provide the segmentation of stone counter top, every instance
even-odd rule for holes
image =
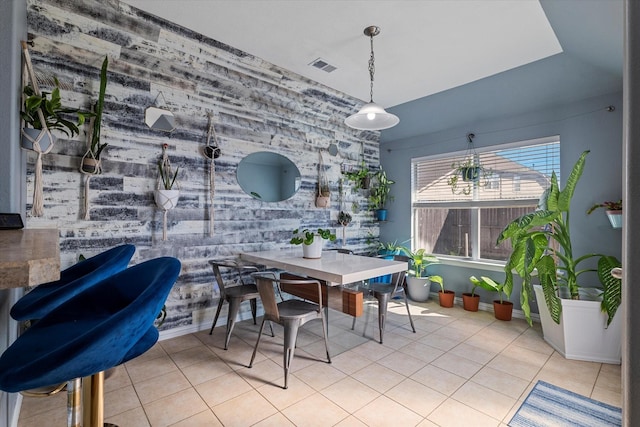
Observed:
[[[59,233],[57,229],[22,229],[20,230],[0,230],[0,289],[32,286],[60,279]]]

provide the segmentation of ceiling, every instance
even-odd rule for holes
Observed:
[[[378,25],[382,32],[374,38],[375,64],[373,100],[401,118],[401,124],[382,133],[382,140],[398,139],[496,115],[512,114],[621,90],[622,78],[622,0],[297,0],[124,0],[133,6],[188,28],[364,101],[370,98],[368,64],[371,42],[363,33],[365,26]],[[313,67],[309,64],[319,57],[337,68],[331,74]]]

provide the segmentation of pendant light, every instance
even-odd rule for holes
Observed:
[[[370,38],[371,52],[368,66],[370,77],[370,102],[366,104],[356,113],[350,116],[345,120],[345,124],[352,128],[363,130],[381,130],[391,128],[399,123],[399,118],[391,113],[387,113],[382,107],[373,101],[373,86],[375,67],[374,60],[373,37],[380,33],[380,28],[376,26],[369,26],[364,29],[364,34]]]

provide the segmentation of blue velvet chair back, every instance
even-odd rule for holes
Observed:
[[[110,276],[123,270],[127,267],[135,251],[135,245],[125,244],[113,248],[87,259],[79,262],[61,272],[60,280],[39,285],[24,296],[12,307],[10,314],[17,321],[40,319],[52,310],[79,293]]]
[[[154,322],[180,272],[180,263],[176,258],[164,257],[144,262],[107,278],[73,297],[44,317],[15,341],[0,357],[0,390],[15,392],[64,382],[74,378],[89,376],[125,362],[143,353],[157,341],[158,333],[154,326]]]

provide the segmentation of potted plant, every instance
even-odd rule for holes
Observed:
[[[58,79],[54,77],[55,87],[51,92],[44,92],[36,93],[35,89],[28,85],[23,88],[24,97],[23,108],[19,115],[24,122],[21,144],[23,148],[33,150],[33,141],[38,140],[41,152],[47,152],[49,148],[55,141],[55,137],[48,131],[57,130],[71,137],[79,133],[79,128],[92,113],[86,112],[73,108],[69,108],[62,105]],[[77,124],[65,118],[65,115],[76,114],[78,118]]]
[[[108,144],[106,143],[101,143],[101,127],[107,80],[108,57],[106,55],[102,65],[100,75],[100,85],[98,97],[93,109],[94,111],[91,126],[91,133],[89,147],[87,151],[82,158],[81,165],[81,172],[89,174],[99,174],[102,172],[101,161],[101,154]]]
[[[322,249],[324,240],[335,241],[337,236],[327,229],[318,228],[315,232],[308,229],[300,230],[296,228],[293,232],[293,236],[289,243],[297,245],[302,244],[303,248],[303,257],[314,259],[321,258]]]
[[[318,176],[317,191],[315,205],[320,208],[326,208],[330,206],[330,189],[328,179],[326,173],[322,155],[322,151],[319,152]]]
[[[609,277],[608,267],[618,261],[613,257],[592,253],[574,257],[571,238],[570,217],[570,204],[577,184],[583,172],[588,150],[583,152],[568,176],[564,190],[560,190],[556,174],[552,173],[550,187],[543,192],[536,211],[517,218],[508,224],[497,239],[497,243],[510,239],[513,250],[505,266],[504,292],[509,296],[513,288],[513,272],[522,278],[521,306],[527,319],[531,325],[529,302],[535,290],[545,340],[566,358],[612,363],[619,363],[621,354],[621,323],[619,317],[614,316],[621,300],[614,298],[604,298],[601,302],[592,300],[581,299],[580,287],[578,281],[581,274],[595,269],[578,269],[583,261],[596,257],[601,258],[598,263],[599,277]],[[533,285],[535,269],[540,285]]]
[[[393,200],[393,196],[390,196],[390,187],[396,182],[388,178],[385,171],[382,168],[373,175],[373,176],[369,198],[369,206],[371,210],[375,211],[377,220],[382,221],[386,221],[387,215],[387,211],[385,208],[386,202]]]
[[[425,253],[426,249],[420,249],[413,251],[406,247],[401,247],[400,253],[410,257],[410,269],[408,270],[406,278],[408,295],[413,301],[423,302],[428,300],[430,294],[431,282],[439,283],[442,288],[443,280],[441,276],[435,275],[426,275],[427,267],[433,264],[439,263],[439,259],[433,255]]]
[[[471,292],[466,292],[462,293],[463,306],[464,310],[468,311],[477,312],[479,308],[480,295],[475,294],[475,290],[478,284],[471,280],[472,286]]]
[[[158,186],[154,194],[156,204],[162,209],[166,211],[174,208],[177,204],[179,197],[179,190],[173,188],[176,183],[179,167],[173,173],[166,151],[168,148],[168,144],[164,143],[163,146],[163,157],[157,163],[159,175],[158,182]]]
[[[344,173],[347,179],[354,182],[358,188],[365,189],[369,188],[370,177],[369,170],[364,160],[362,160],[359,169],[352,171],[348,171]]]
[[[487,185],[489,176],[494,172],[490,169],[485,167],[477,160],[477,155],[467,156],[462,162],[454,162],[451,166],[453,170],[447,181],[447,183],[451,188],[453,194],[457,194],[470,195],[474,186],[482,187]]]
[[[587,214],[591,214],[595,210],[599,208],[605,208],[606,214],[613,228],[622,228],[622,198],[618,201],[606,201],[602,203],[594,205],[587,210]]]
[[[513,302],[503,300],[503,295],[506,295],[504,291],[504,284],[500,284],[489,277],[483,276],[479,279],[471,275],[470,280],[473,285],[473,290],[478,286],[490,292],[497,292],[499,295],[499,300],[493,300],[494,316],[499,320],[510,321],[512,317]]]
[[[342,227],[342,245],[344,246],[346,243],[345,228],[349,225],[352,220],[352,216],[348,213],[344,211],[340,211],[338,215],[337,221]]]

